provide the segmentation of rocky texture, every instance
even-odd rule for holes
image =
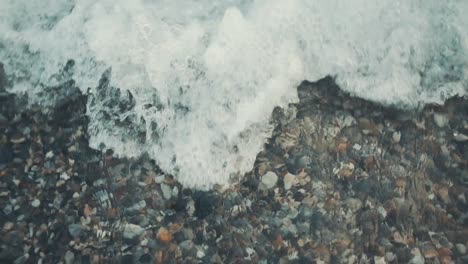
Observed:
[[[431,105],[417,111],[404,111],[371,103],[348,95],[340,90],[329,77],[316,83],[304,82],[298,89],[300,102],[285,110],[276,109],[271,118],[276,127],[272,137],[258,156],[253,170],[227,189],[202,192],[183,188],[173,177],[159,170],[153,161],[143,158],[136,160],[118,159],[109,150],[103,153],[89,149],[87,142],[87,121],[84,115],[86,96],[78,95],[58,98],[61,102],[45,114],[36,110],[18,110],[16,98],[6,93],[0,94],[0,263],[167,263],[462,263],[467,263],[468,211],[468,148],[464,136],[468,135],[468,104],[465,98],[452,98],[443,106]]]

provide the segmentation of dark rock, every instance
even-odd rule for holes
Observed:
[[[181,231],[177,232],[174,235],[174,240],[178,243],[179,243],[185,240],[185,237],[183,232]]]
[[[2,115],[2,109],[0,109],[0,127],[3,126],[7,125],[9,120],[3,113]]]
[[[121,260],[121,264],[133,264],[134,262],[134,258],[132,254],[125,254],[127,255],[123,255]]]
[[[177,212],[184,212],[186,211],[187,203],[188,200],[187,199],[183,197],[179,197],[174,204],[173,209]]]
[[[193,194],[193,198],[195,202],[195,216],[201,219],[202,219],[208,216],[213,212],[215,204],[217,200],[215,196],[212,192],[198,191],[197,191]]]
[[[21,256],[18,258],[12,263],[16,264],[22,264],[27,263],[27,261],[28,257],[27,257],[23,255],[24,256]]]
[[[250,176],[246,176],[246,180],[242,182],[243,186],[244,186],[248,188],[252,191],[256,191],[258,188],[260,182],[258,178],[254,177],[249,175]]]
[[[16,259],[23,255],[23,249],[19,247],[14,247],[8,246],[2,247],[4,246],[0,247],[0,263],[11,263]]]
[[[11,147],[8,145],[0,145],[0,165],[2,164],[6,164],[12,161],[14,157],[13,151]]]
[[[143,254],[139,259],[140,262],[143,263],[150,263],[152,259],[151,260],[151,255],[149,254]]]
[[[68,226],[68,230],[70,234],[73,238],[77,238],[81,236],[83,234],[84,230],[83,226],[80,224],[72,224]]]
[[[81,258],[81,264],[91,264],[91,259],[90,255],[82,255]]]
[[[5,72],[3,63],[0,62],[0,93],[4,91],[5,91],[6,87],[7,81],[6,73]]]
[[[288,171],[293,174],[295,174],[299,171],[305,168],[310,164],[311,164],[311,159],[309,156],[303,155],[305,156],[299,156],[292,158],[288,159],[287,163]]]

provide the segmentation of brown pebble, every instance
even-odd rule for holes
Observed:
[[[435,183],[434,188],[435,190],[437,195],[443,202],[447,204],[450,201],[449,196],[449,192],[447,186],[444,186],[436,184]]]
[[[119,209],[117,208],[109,208],[107,211],[107,216],[112,219],[114,219],[118,218],[119,214]]]
[[[172,235],[166,228],[162,227],[158,230],[158,231],[156,236],[158,240],[162,242],[167,243],[171,241],[172,241],[173,237]]]
[[[346,152],[348,145],[347,143],[340,143],[338,146],[338,152],[340,152],[342,154],[346,153]]]
[[[275,249],[277,249],[281,247],[282,245],[283,247],[284,242],[283,244],[283,239],[281,235],[282,234],[278,234],[275,239],[276,240],[272,241],[272,244]]]
[[[88,217],[93,214],[93,208],[89,206],[86,204],[84,210],[84,212],[83,212],[86,217]]]

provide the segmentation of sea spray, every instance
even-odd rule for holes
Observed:
[[[166,172],[175,174],[186,187],[208,188],[214,184],[226,184],[232,176],[241,174],[251,169],[256,155],[271,132],[269,117],[275,106],[285,107],[296,100],[296,86],[303,80],[316,80],[328,75],[334,76],[341,87],[357,96],[383,103],[412,108],[427,103],[441,103],[448,97],[456,94],[465,95],[467,90],[468,36],[468,1],[460,0],[441,1],[431,0],[380,1],[270,0],[194,1],[98,0],[67,1],[51,0],[3,0],[0,4],[0,60],[5,66],[10,92],[27,93],[31,104],[47,106],[55,102],[47,92],[47,87],[59,87],[70,80],[84,92],[89,92],[88,108],[90,143],[93,148],[104,146],[123,156],[137,156],[147,152]]]

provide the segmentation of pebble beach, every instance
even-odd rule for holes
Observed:
[[[50,109],[21,107],[24,98],[5,92],[6,77],[0,73],[0,263],[266,263],[468,263],[468,98],[453,97],[441,105],[428,105],[416,110],[404,110],[359,99],[341,90],[330,77],[314,82],[303,82],[297,89],[300,101],[284,109],[278,108],[272,113],[271,122],[275,128],[263,151],[257,155],[255,165],[250,172],[237,178],[228,186],[215,186],[210,192],[188,189],[181,185],[173,175],[165,174],[151,158],[128,159],[115,156],[111,149],[93,150],[88,147],[86,105],[87,95],[71,90]]]

